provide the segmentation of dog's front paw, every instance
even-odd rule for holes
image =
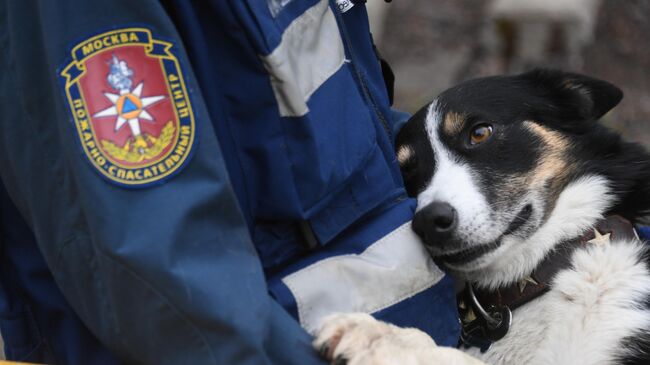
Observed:
[[[391,336],[393,331],[392,325],[375,320],[372,316],[364,313],[351,313],[349,314],[336,314],[325,318],[314,342],[314,346],[320,353],[323,357],[337,365],[342,364],[352,365],[366,363],[358,361],[361,358],[369,357],[369,351],[373,345],[376,347],[375,341]],[[426,336],[429,346],[435,346],[435,343]],[[383,364],[379,362],[371,362],[374,363]]]
[[[469,365],[481,365],[481,362],[455,349],[436,346],[435,342],[426,334],[416,329],[408,328],[400,328],[393,325],[375,320],[372,316],[362,313],[353,313],[349,314],[336,314],[325,318],[313,344],[323,357],[335,365],[418,365],[422,364]]]

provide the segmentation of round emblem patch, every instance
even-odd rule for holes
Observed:
[[[113,182],[124,186],[139,187],[162,181],[180,170],[189,159],[195,137],[195,122],[190,100],[173,44],[153,38],[150,30],[142,28],[129,28],[110,31],[92,37],[76,45],[72,50],[72,61],[64,67],[60,73],[79,139],[85,155],[93,167],[103,176]]]

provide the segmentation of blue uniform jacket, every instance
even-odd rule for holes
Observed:
[[[370,35],[363,3],[342,13],[328,0],[208,1],[0,1],[0,6],[0,193],[0,325],[9,359],[68,364],[110,364],[120,362],[163,364],[307,364],[320,362],[310,345],[311,338],[301,325],[311,331],[320,315],[336,310],[367,310],[382,319],[427,330],[440,344],[455,345],[458,328],[452,284],[426,257],[413,271],[403,264],[421,252],[409,226],[415,203],[406,197],[391,142],[396,125]],[[364,268],[358,273],[340,275],[342,269]],[[388,277],[385,287],[370,284]],[[359,289],[376,289],[365,296]]]

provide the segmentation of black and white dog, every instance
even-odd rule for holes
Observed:
[[[314,344],[331,359],[343,360],[350,364],[481,364],[467,353],[489,364],[650,364],[650,256],[647,245],[636,237],[625,219],[633,223],[650,212],[650,155],[640,146],[626,142],[596,121],[621,101],[622,91],[607,82],[576,74],[547,70],[536,70],[521,75],[491,77],[468,81],[448,90],[414,116],[398,135],[396,151],[408,192],[419,200],[413,226],[436,261],[466,283],[469,299],[459,305],[465,315],[464,338],[464,351],[437,347],[430,338],[418,330],[397,328],[364,314],[341,314],[326,318]]]

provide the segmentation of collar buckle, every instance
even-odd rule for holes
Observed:
[[[467,299],[469,299],[470,306],[468,309],[465,304],[459,306],[464,313],[461,314],[462,331],[459,345],[467,347],[478,347],[482,353],[486,352],[490,347],[492,343],[501,339],[507,334],[512,323],[512,312],[508,306],[503,306],[498,308],[493,305],[484,308],[480,303],[474,292],[472,285],[467,282],[466,293]],[[462,309],[465,305],[465,310]]]

